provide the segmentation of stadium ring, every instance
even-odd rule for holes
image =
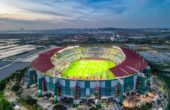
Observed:
[[[118,102],[122,103],[125,96],[129,93],[134,92],[138,92],[142,94],[146,94],[150,87],[150,68],[145,59],[140,55],[133,50],[128,48],[113,46],[94,46],[90,47],[76,46],[70,46],[62,48],[55,48],[42,53],[32,62],[32,67],[29,73],[29,84],[38,84],[38,93],[41,97],[46,91],[51,92],[54,96],[54,101],[58,101],[64,98],[68,98],[80,101],[84,99],[89,100],[106,100],[104,99],[110,100],[114,100]],[[84,72],[85,75],[81,72],[86,70],[82,69],[80,74],[76,67],[70,67],[77,71],[68,70],[70,72],[67,77],[67,72],[65,77],[63,77],[64,71],[68,71],[66,70],[71,66],[72,62],[77,61],[75,60],[80,60],[81,65],[81,60],[85,60],[84,59],[88,60],[92,60],[92,64],[96,64],[94,60],[100,60],[104,61],[109,60],[116,64],[107,70],[100,72],[100,75],[92,73],[88,77],[88,71]],[[112,73],[113,77],[106,76]],[[98,65],[101,62],[97,62]],[[101,69],[96,67],[97,69],[99,70]],[[81,69],[81,66],[78,68]],[[78,77],[75,75],[78,74]]]

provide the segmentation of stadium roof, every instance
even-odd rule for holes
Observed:
[[[121,48],[124,53],[126,57],[126,58],[123,62],[111,69],[111,72],[114,73],[115,76],[117,77],[121,77],[133,74],[138,72],[144,69],[148,65],[146,60],[141,56],[134,51],[126,48]]]
[[[51,57],[57,52],[63,49],[64,48],[56,48],[51,50],[50,50],[46,52],[40,54],[32,63],[32,67],[37,70],[43,73],[44,73],[50,69],[54,67],[54,66],[51,61]]]
[[[131,75],[140,71],[144,69],[148,65],[146,60],[144,58],[134,51],[130,49],[126,48],[121,48],[124,53],[126,57],[126,58],[123,62],[116,66],[110,69],[111,72],[114,73],[115,78],[116,77],[124,77],[130,75]],[[46,52],[40,54],[39,57],[38,57],[33,61],[32,66],[35,69],[43,73],[45,73],[50,69],[54,67],[54,66],[51,61],[51,57],[57,52],[65,48],[56,48],[51,50],[50,50]]]

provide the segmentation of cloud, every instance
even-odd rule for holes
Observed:
[[[37,28],[41,29],[41,26],[48,28],[75,27],[105,27],[109,26],[124,27],[144,27],[155,26],[170,27],[170,21],[166,19],[170,17],[170,4],[169,0],[0,0],[0,23],[6,24],[6,29],[10,26],[9,22],[11,22],[12,27],[18,26],[16,27],[22,26],[23,28]],[[39,26],[34,25],[38,24]],[[28,27],[28,23],[30,23]],[[3,29],[3,27],[0,28]]]

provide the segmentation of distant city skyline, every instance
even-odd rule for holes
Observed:
[[[50,29],[71,28],[101,28],[106,27],[129,28],[170,28],[170,0],[0,0],[0,30],[17,30],[21,29],[32,30]]]

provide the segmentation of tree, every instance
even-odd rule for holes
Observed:
[[[60,104],[55,104],[57,105],[54,105],[52,110],[67,110],[67,109],[64,105]]]
[[[27,96],[25,99],[27,104],[32,105],[36,105],[37,104],[37,100],[32,98],[31,96]]]
[[[0,110],[13,110],[12,105],[13,104],[11,104],[6,100],[3,98],[1,98],[0,101]]]
[[[91,107],[90,110],[99,110],[95,107]]]
[[[17,83],[13,86],[12,86],[11,90],[14,92],[18,92],[20,89],[21,88],[19,84]]]

